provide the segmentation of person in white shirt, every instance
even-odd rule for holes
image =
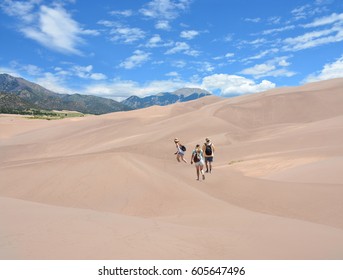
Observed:
[[[198,143],[192,153],[191,162],[192,165],[194,161],[194,163],[196,168],[197,178],[197,180],[199,180],[200,172],[202,175],[202,179],[205,180],[205,177],[203,169],[204,165],[204,159],[203,152],[201,149],[199,144]]]
[[[185,151],[185,146],[181,144],[178,138],[175,138],[174,140],[175,146],[176,144],[177,151],[175,152],[177,161],[180,162],[181,160],[186,163],[187,163],[186,159],[184,159]]]

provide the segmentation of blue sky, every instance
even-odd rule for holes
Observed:
[[[173,0],[104,0],[100,1],[60,0],[56,1],[30,0],[22,1],[0,0],[0,28],[1,32],[0,55],[0,72],[22,77],[59,93],[74,93],[89,94],[121,100],[131,95],[144,96],[186,87],[200,87],[222,96],[229,96],[257,92],[284,86],[295,86],[314,81],[343,77],[343,0],[337,0]]]

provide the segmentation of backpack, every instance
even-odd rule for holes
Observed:
[[[206,155],[212,155],[212,144],[209,145],[205,144],[206,145],[205,152]]]
[[[193,158],[194,163],[195,162],[199,162],[200,160],[200,153],[199,155],[196,151]]]
[[[183,151],[186,151],[186,147],[184,145],[180,145],[180,149]]]

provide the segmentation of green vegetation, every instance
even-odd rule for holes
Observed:
[[[76,117],[83,117],[86,115],[85,114],[77,112],[71,111],[51,111],[47,110],[31,109],[26,109],[22,110],[18,109],[10,109],[2,108],[1,110],[0,108],[0,113],[5,114],[12,114],[23,115],[27,116],[27,118],[35,119],[39,119],[54,120],[67,118]]]
[[[85,115],[85,114],[77,112],[67,111],[54,111],[38,110],[40,111],[34,110],[34,111],[31,117],[28,118],[38,119],[42,119],[53,120],[68,118],[77,117],[84,117]]]

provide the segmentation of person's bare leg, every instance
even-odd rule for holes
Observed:
[[[180,155],[178,153],[176,158],[179,163],[180,161]]]
[[[185,160],[183,155],[181,155],[181,158],[183,162],[187,163],[186,158]]]
[[[207,174],[208,171],[208,162],[205,158],[206,171]]]
[[[199,166],[196,166],[197,176],[197,180],[199,180]]]
[[[202,179],[205,180],[205,174],[204,176],[203,166],[200,166],[200,170],[202,175]]]

